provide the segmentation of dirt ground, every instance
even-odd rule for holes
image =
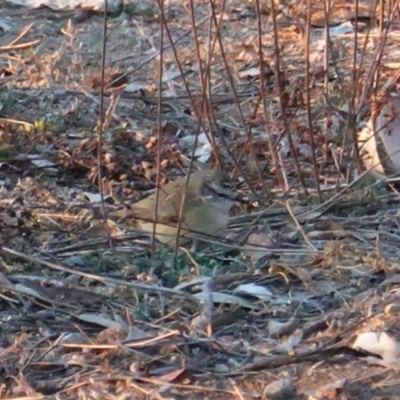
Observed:
[[[46,8],[29,10],[0,3],[0,399],[364,399],[400,399],[398,353],[400,332],[398,302],[400,233],[396,187],[363,181],[352,184],[357,170],[353,144],[335,118],[350,97],[358,98],[362,89],[351,84],[354,37],[335,40],[332,46],[339,68],[325,81],[323,51],[311,49],[310,100],[304,90],[305,72],[304,20],[307,16],[307,3],[275,3],[280,41],[275,44],[272,12],[267,3],[260,3],[261,23],[258,27],[257,2],[232,1],[215,5],[221,39],[217,41],[209,3],[193,2],[196,30],[195,36],[189,3],[166,2],[164,42],[160,35],[161,18],[157,3],[145,2],[109,16],[105,55],[104,128],[99,146],[104,15],[87,12],[56,12]],[[152,246],[151,240],[128,221],[102,221],[103,208],[99,194],[99,171],[107,214],[153,191],[160,159],[161,185],[184,174],[193,151],[212,167],[217,165],[216,157],[203,142],[206,132],[213,134],[223,164],[242,196],[261,195],[255,203],[234,207],[227,241],[191,251],[174,252],[160,245]],[[382,83],[395,74],[398,17],[395,16],[381,58]],[[390,347],[376,356],[352,345],[362,332],[375,332],[378,338],[391,337]],[[337,1],[330,14],[330,23],[350,21],[356,13],[352,4]],[[358,72],[364,84],[381,39],[371,38]],[[319,200],[310,148],[308,114],[314,126],[314,142],[323,207]],[[288,128],[293,134],[302,180],[293,163],[293,146],[282,133]],[[313,4],[313,24],[325,24],[322,4]],[[271,142],[279,148],[283,174],[275,166]],[[372,15],[373,4],[360,4],[360,16]],[[358,43],[361,49],[366,30],[377,21],[367,19]],[[282,76],[276,73],[276,45],[280,50]],[[280,111],[282,96],[288,112],[285,119]],[[206,86],[210,103],[202,101]],[[195,148],[196,133],[203,137]],[[279,78],[286,91],[279,93]],[[209,78],[203,88],[201,76]],[[260,64],[265,69],[260,82]],[[259,43],[258,28],[264,32]],[[322,92],[329,86],[329,98]],[[160,81],[163,95],[159,103]]]

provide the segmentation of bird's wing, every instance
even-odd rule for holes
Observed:
[[[181,179],[170,182],[159,189],[159,196],[157,218],[157,222],[168,225],[173,225],[178,223],[181,210],[181,203],[183,196],[186,192],[183,215],[188,208],[193,209],[201,206],[204,202],[204,198],[201,193],[201,188],[203,184],[203,179],[204,171],[197,171],[190,175],[189,187],[186,189],[186,179]],[[154,210],[156,198],[156,194],[152,194],[151,196],[136,203],[131,206],[132,214],[136,218],[141,220],[154,221]]]

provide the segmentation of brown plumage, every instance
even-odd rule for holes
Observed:
[[[227,175],[219,170],[194,171],[190,176],[188,186],[186,177],[170,182],[159,189],[158,209],[157,216],[156,238],[161,242],[172,245],[175,243],[182,201],[185,196],[182,212],[179,244],[184,244],[193,239],[197,240],[209,236],[224,236],[229,222],[229,213],[234,201],[241,199],[230,187]],[[153,232],[156,198],[156,193],[131,205],[130,214],[136,219],[140,229],[149,233]]]

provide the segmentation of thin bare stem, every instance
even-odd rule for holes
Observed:
[[[102,145],[104,125],[105,118],[104,105],[105,72],[106,53],[107,33],[107,22],[108,0],[106,0],[104,5],[103,32],[102,48],[101,67],[101,87],[100,91],[99,114],[99,130],[97,151],[98,173],[98,182],[100,197],[102,214],[104,221],[104,226],[108,229],[106,221],[106,215],[104,199],[103,193],[102,170]]]
[[[158,139],[157,144],[156,165],[157,169],[156,180],[156,187],[155,202],[154,215],[153,217],[154,221],[151,242],[152,254],[154,253],[155,245],[156,230],[158,217],[159,196],[160,188],[161,162],[162,140],[162,119],[161,115],[162,105],[162,100],[163,84],[162,80],[163,74],[164,44],[164,24],[160,24],[160,51],[159,49],[160,58],[158,72],[158,85],[157,108]],[[158,4],[160,13],[162,20],[164,20],[164,0],[158,0]],[[178,226],[177,237],[177,241],[178,239],[180,226]]]
[[[290,149],[294,162],[296,172],[305,193],[307,194],[308,192],[300,166],[297,155],[297,153],[290,130],[289,124],[286,115],[286,106],[284,101],[285,95],[283,85],[280,62],[279,39],[279,32],[277,24],[277,19],[274,1],[270,1],[271,11],[271,16],[273,27],[273,32],[275,63],[275,67],[278,90],[279,96],[279,100],[281,115],[284,127],[284,132],[288,140]]]
[[[319,181],[319,171],[316,158],[315,151],[316,147],[314,137],[314,130],[312,122],[311,110],[310,77],[310,63],[309,59],[310,51],[310,43],[311,21],[311,0],[308,0],[308,22],[306,28],[306,41],[305,64],[305,83],[306,105],[307,118],[308,128],[311,146],[311,153],[312,161],[314,172],[315,184],[318,196],[320,203],[322,199]]]
[[[227,59],[224,48],[224,45],[221,38],[220,32],[222,21],[222,16],[218,21],[217,14],[215,10],[214,3],[211,3],[212,18],[215,22],[217,28],[216,35],[220,49],[221,55],[224,65],[226,74],[231,88],[234,96],[233,95],[234,100],[239,116],[240,121],[248,139],[252,153],[253,152],[254,157],[256,157],[251,145],[251,135],[243,114],[242,109],[238,100],[238,96],[237,92]],[[221,139],[224,144],[229,155],[233,161],[237,169],[238,169],[249,188],[251,192],[255,195],[255,192],[250,182],[244,173],[241,167],[234,156],[230,151],[228,146],[224,142],[222,135],[221,134]],[[214,119],[216,127],[218,127],[218,122]],[[259,170],[260,176],[261,178],[261,173]]]

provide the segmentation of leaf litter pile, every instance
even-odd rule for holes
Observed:
[[[145,2],[108,15],[104,80],[104,127],[99,146],[99,130],[102,78],[103,15],[51,10],[47,8],[29,10],[1,3],[0,12],[0,398],[115,399],[365,399],[399,398],[398,264],[400,243],[396,175],[400,169],[397,83],[399,27],[397,4],[351,3],[249,2],[232,1],[226,4],[168,3],[160,13],[157,3]],[[98,182],[101,178],[105,215],[154,192],[158,174],[161,185],[184,175],[192,158],[216,168],[218,157],[240,194],[250,199],[248,205],[234,207],[227,238],[216,240],[204,248],[175,251],[153,242],[128,219],[117,221],[104,217]]]

